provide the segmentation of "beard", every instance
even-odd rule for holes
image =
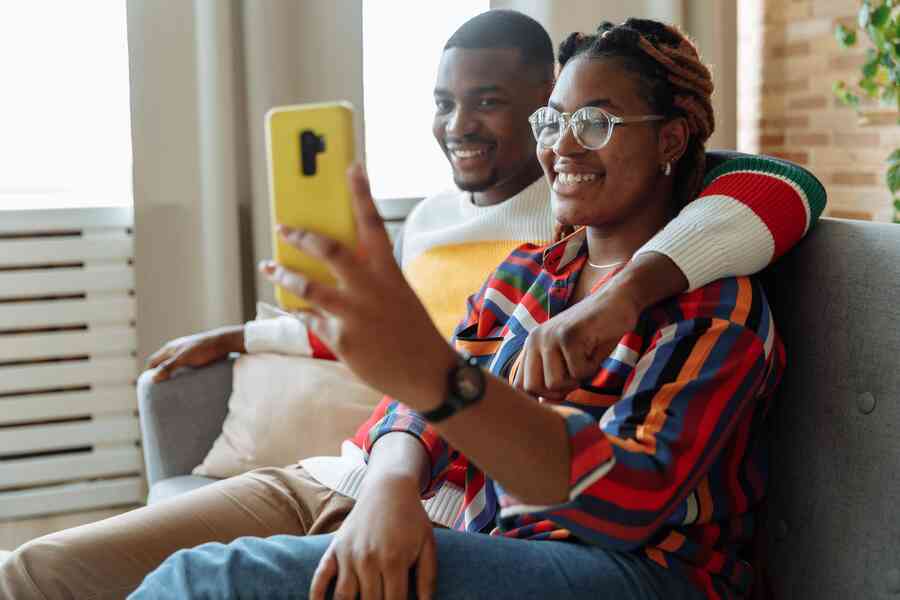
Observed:
[[[468,180],[461,178],[454,170],[453,175],[454,183],[461,191],[470,192],[483,192],[495,186],[499,181],[499,175],[496,169],[492,169],[488,175],[480,180]]]

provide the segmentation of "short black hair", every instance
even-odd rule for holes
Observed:
[[[520,12],[507,9],[493,9],[480,14],[464,23],[449,39],[444,47],[445,51],[452,48],[475,49],[516,49],[520,51],[522,61],[525,65],[545,68],[552,78],[555,60],[553,44],[549,35],[543,26],[536,20]]]

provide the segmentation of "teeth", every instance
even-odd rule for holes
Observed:
[[[458,149],[451,151],[453,155],[459,158],[470,158],[483,155],[487,152],[484,150],[464,150]]]
[[[586,183],[594,181],[596,178],[596,174],[564,173],[559,173],[558,178],[562,184],[569,185],[575,185],[583,182]]]

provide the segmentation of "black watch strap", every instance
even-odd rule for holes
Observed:
[[[441,405],[429,411],[421,413],[425,420],[432,423],[436,423],[444,420],[468,406],[478,402],[483,396],[486,383],[485,375],[479,366],[476,358],[465,355],[460,355],[458,362],[448,373],[447,380],[447,391]],[[461,378],[467,382],[465,386],[460,385]]]

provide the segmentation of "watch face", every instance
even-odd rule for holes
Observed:
[[[468,401],[478,399],[482,392],[484,381],[483,375],[478,367],[468,366],[458,370],[456,374],[456,393],[462,398]]]

